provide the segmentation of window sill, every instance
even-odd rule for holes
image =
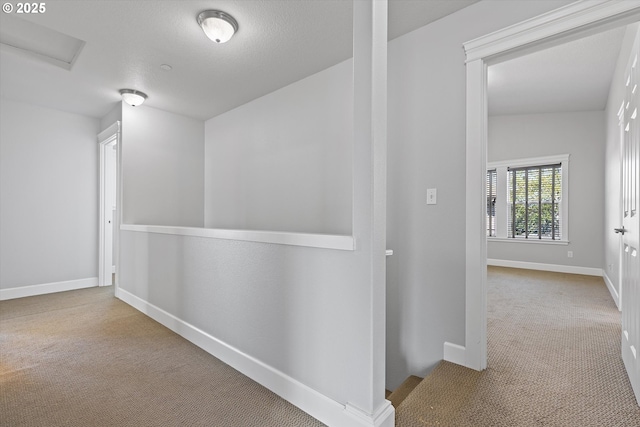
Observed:
[[[119,230],[128,231],[164,234],[200,237],[218,239],[255,242],[308,247],[352,251],[354,250],[354,240],[353,236],[303,233],[262,231],[242,230],[217,229],[190,227],[122,224]]]
[[[489,237],[487,237],[487,242],[512,243],[534,244],[549,245],[568,245],[570,241],[564,240],[547,240],[535,239],[513,238]]]

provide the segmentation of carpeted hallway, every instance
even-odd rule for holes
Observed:
[[[322,426],[319,422],[271,392],[129,306],[113,297],[113,287],[88,289],[0,302],[0,426],[66,427],[253,426],[293,427]]]
[[[397,427],[449,426],[454,427],[477,426],[506,427],[552,426],[565,427],[640,427],[640,409],[636,402],[621,359],[621,338],[620,315],[602,279],[597,277],[490,267],[488,278],[488,369],[480,373],[446,362],[437,366],[397,409],[396,422]]]
[[[96,288],[0,302],[0,427],[35,426],[108,427],[149,426],[282,426],[303,427],[324,425],[134,309],[113,297],[113,288]],[[640,414],[620,358],[620,316],[601,278],[500,268],[489,268],[489,367],[482,374],[444,361],[397,407],[396,425],[400,427],[527,427],[531,426],[578,427],[640,427]]]

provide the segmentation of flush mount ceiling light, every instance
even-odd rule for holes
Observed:
[[[208,10],[200,13],[197,18],[197,22],[202,28],[208,38],[217,43],[225,43],[238,31],[238,23],[234,18],[225,12],[214,10]]]
[[[120,92],[123,101],[130,105],[135,107],[140,105],[147,99],[147,95],[142,92],[130,89],[121,89]]]

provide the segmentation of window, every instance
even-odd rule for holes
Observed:
[[[496,196],[497,176],[496,169],[487,171],[487,185],[486,189],[487,199],[487,236],[494,237],[496,236],[495,209],[496,200]]]
[[[559,206],[561,202],[561,164],[554,165],[525,167],[519,168],[509,168],[508,183],[509,187],[508,194],[509,213],[508,220],[508,237],[548,239],[556,240],[561,238]]]
[[[549,242],[568,242],[567,211],[567,190],[569,155],[490,163],[486,178],[487,204],[487,236],[511,240]]]

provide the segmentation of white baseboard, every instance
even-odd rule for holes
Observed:
[[[443,359],[446,361],[457,364],[462,366],[466,366],[466,349],[465,347],[447,342],[444,342],[444,354]]]
[[[595,276],[603,277],[603,270],[600,268],[594,268],[574,266],[550,264],[528,262],[507,260],[489,259],[487,261],[487,265],[494,266],[515,268],[535,270],[576,274]]]
[[[98,286],[98,278],[95,277],[90,278],[42,284],[4,289],[0,289],[0,300],[7,300],[31,296],[41,295],[72,290],[74,290]]]
[[[335,425],[346,426],[357,426],[394,427],[395,425],[395,409],[387,399],[378,409],[373,416],[369,415],[350,404],[347,404],[345,408],[346,413],[349,419],[343,421]],[[326,425],[333,426],[333,424],[328,424]]]
[[[610,279],[607,274],[603,269],[603,277],[609,291],[619,311],[621,310],[620,299],[619,293],[618,292]]]
[[[188,323],[121,288],[116,288],[115,296],[224,362],[327,425],[334,427],[393,427],[395,412],[388,400],[372,415],[368,415],[348,404],[344,405],[328,397],[274,368],[218,339]]]

